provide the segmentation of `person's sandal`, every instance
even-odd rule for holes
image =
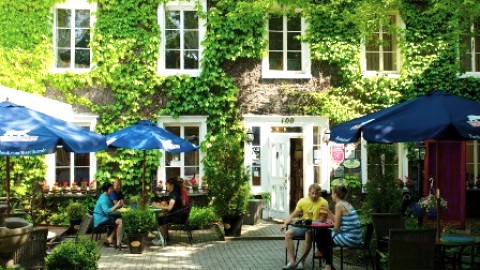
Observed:
[[[116,248],[116,245],[107,241],[103,242],[103,245],[106,247],[111,247]]]
[[[294,268],[295,264],[296,263],[292,263],[290,262],[281,269],[283,270],[287,270],[296,269]]]

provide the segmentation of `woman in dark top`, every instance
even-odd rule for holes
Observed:
[[[164,237],[168,240],[168,229],[167,224],[171,223],[176,224],[180,224],[185,222],[185,213],[183,210],[183,205],[181,195],[181,188],[178,181],[174,178],[171,178],[166,181],[166,189],[169,193],[168,199],[166,205],[162,205],[159,207],[166,211],[166,214],[159,217],[158,221],[160,227],[160,231]]]

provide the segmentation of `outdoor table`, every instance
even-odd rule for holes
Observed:
[[[293,223],[289,224],[290,226],[303,228],[307,228],[311,229],[312,233],[312,247],[314,253],[315,251],[315,243],[316,235],[322,231],[323,230],[329,230],[335,226],[331,223],[327,222],[319,222],[315,221],[308,225],[307,225],[303,223],[297,224]],[[296,269],[299,263],[305,259],[308,255],[308,253],[305,253],[297,262],[295,266],[294,265],[294,269]],[[316,260],[315,259],[314,255],[312,260]],[[312,263],[312,267],[313,269],[313,265]]]
[[[435,242],[437,253],[437,261],[438,265],[443,269],[445,269],[447,259],[447,255],[446,253],[448,249],[457,248],[458,250],[457,254],[453,258],[453,269],[456,269],[457,263],[460,269],[462,269],[462,256],[465,248],[470,247],[474,247],[480,244],[480,237],[458,234],[442,234],[439,240]],[[472,252],[470,264],[470,269],[474,269],[475,253],[476,252]]]

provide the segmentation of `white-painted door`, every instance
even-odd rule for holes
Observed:
[[[288,202],[289,190],[290,164],[289,160],[290,146],[290,142],[289,137],[278,134],[273,134],[273,136],[269,138],[270,160],[270,177],[269,181],[270,185],[271,201],[271,205],[270,214],[273,219],[284,219],[288,217],[289,213]]]

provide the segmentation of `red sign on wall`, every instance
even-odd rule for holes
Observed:
[[[345,151],[344,146],[343,144],[339,144],[331,143],[331,157],[332,161],[339,164],[340,163],[344,160],[345,156]]]

